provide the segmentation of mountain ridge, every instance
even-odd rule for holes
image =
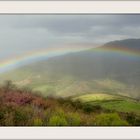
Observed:
[[[119,40],[113,41],[106,43],[102,46],[100,47],[105,47],[106,48],[111,47],[115,46],[113,47],[121,47],[126,48],[137,51],[140,51],[140,39],[127,39],[123,40]]]

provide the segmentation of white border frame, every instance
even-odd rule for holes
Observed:
[[[83,139],[87,140],[92,139],[104,139],[108,140],[113,139],[117,140],[120,139],[124,139],[128,140],[131,139],[133,140],[140,139],[140,128],[138,127],[3,127],[1,128],[0,129],[0,139],[15,139],[13,140],[20,139],[34,139],[32,140],[41,139],[55,139],[64,140],[68,139],[69,140],[74,139],[78,139],[82,140]]]
[[[140,1],[39,1],[0,1],[0,13],[22,13],[26,14],[33,13],[41,14],[46,13],[75,13],[85,13],[83,14],[90,13],[112,13],[110,14],[117,13],[140,13]]]
[[[86,1],[39,1],[0,1],[0,14],[77,14],[111,14],[139,14],[140,12],[140,1]],[[0,127],[0,139],[134,139],[140,139],[140,127]]]

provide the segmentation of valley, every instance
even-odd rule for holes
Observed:
[[[140,111],[140,55],[139,57],[140,48],[138,44],[140,44],[140,39],[131,40],[127,39],[129,40],[124,40],[111,42],[103,45],[103,46],[78,52],[70,53],[59,56],[55,56],[51,58],[45,60],[34,62],[30,64],[22,66],[18,68],[0,74],[0,84],[3,85],[5,81],[11,80],[12,82],[17,88],[25,90],[30,91],[36,94],[45,100],[51,97],[52,100],[57,100],[54,102],[59,102],[60,99],[65,104],[69,106],[74,105],[74,108],[72,107],[76,112],[80,110],[80,112],[84,110],[87,114],[82,115],[85,117],[88,113],[97,115],[105,113],[116,113],[127,121],[127,123],[122,123],[118,125],[139,125]],[[80,123],[83,125],[95,125],[95,123],[93,124],[87,122],[85,123]],[[131,51],[127,53],[122,53],[125,49]],[[127,118],[135,117],[136,123],[135,121]],[[102,122],[97,125],[104,125]],[[122,52],[117,52],[120,50],[120,46]],[[63,111],[65,112],[65,107]],[[130,52],[132,53],[130,56]],[[61,104],[59,107],[61,108]],[[107,125],[111,125],[110,123]]]

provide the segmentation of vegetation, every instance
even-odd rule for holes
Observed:
[[[39,95],[40,93],[35,92],[25,88],[19,88],[14,85],[11,81],[6,81],[5,84],[0,86],[0,126],[135,126],[140,125],[140,118],[139,114],[136,113],[131,111],[127,112],[123,112],[118,110],[112,110],[112,108],[102,106],[101,104],[95,104],[91,103],[91,99],[89,103],[85,97],[86,101],[86,102],[81,101],[76,98],[77,97],[71,98],[64,98],[44,97]],[[103,101],[103,99],[101,100],[97,100],[99,101]],[[113,99],[115,98],[111,98],[111,100]]]
[[[56,116],[52,116],[49,121],[49,125],[54,126],[67,126],[68,124],[65,118],[61,116],[57,116],[55,115]]]
[[[134,99],[126,97],[126,96],[115,95],[102,93],[95,93],[93,94],[89,94],[78,96],[72,99],[75,100],[79,100],[84,103],[87,104],[89,104],[93,106],[98,106],[98,105],[105,109],[109,110],[113,110],[121,112],[127,112],[125,113],[130,112],[128,113],[133,112],[136,114],[140,115],[140,102]]]
[[[101,126],[99,125],[108,126],[115,126],[128,125],[128,122],[124,120],[121,119],[119,115],[115,113],[113,113],[103,114],[105,113],[98,115],[95,117],[95,122],[94,120],[95,125]]]

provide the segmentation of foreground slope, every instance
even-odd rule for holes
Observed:
[[[25,89],[18,88],[9,81],[4,84],[5,85],[0,86],[0,126],[129,126],[127,125],[133,126],[139,126],[140,124],[140,116],[134,112],[124,112],[105,108],[100,105],[90,104],[71,99],[54,98],[50,97],[44,98],[40,96],[39,96],[37,92],[33,92],[24,88]],[[107,98],[107,100],[111,100],[116,98],[124,100],[125,99],[120,96],[116,97],[112,95],[111,99]],[[104,96],[101,101],[106,101],[106,97],[110,95],[103,95],[103,94],[99,97]],[[140,107],[140,102],[139,104],[136,100],[135,102],[137,102],[139,106],[137,107]],[[130,103],[134,101],[129,101]],[[94,97],[94,101],[96,100]],[[98,96],[100,95],[95,95]]]

